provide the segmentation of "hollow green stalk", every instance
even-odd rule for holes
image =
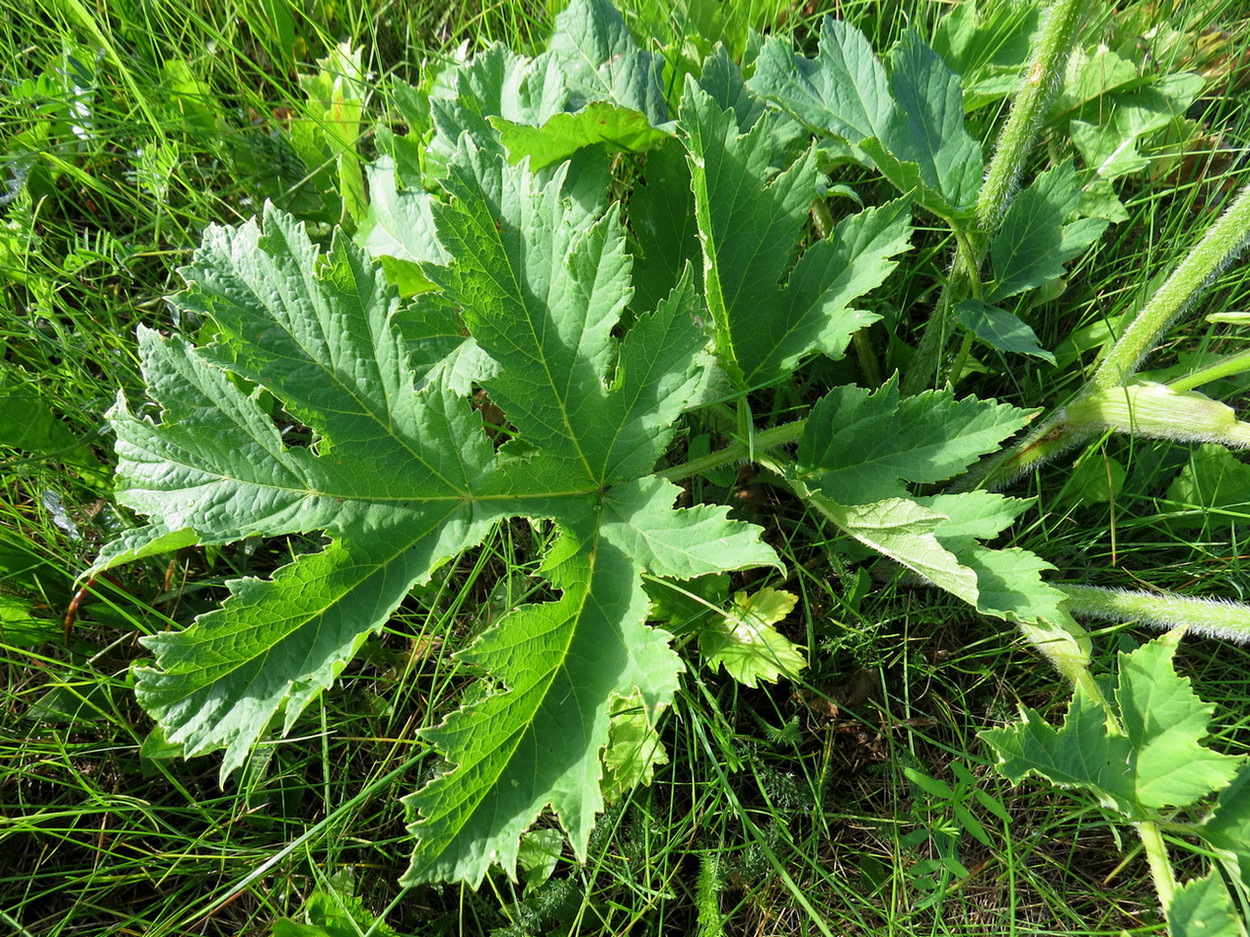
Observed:
[[[1250,245],[1250,184],[1243,188],[1227,211],[1217,220],[1138,313],[1095,372],[1068,406],[1059,409],[1020,442],[979,465],[955,487],[962,490],[982,484],[992,488],[1002,485],[1101,431],[1101,427],[1072,422],[1068,411],[1079,412],[1081,403],[1108,389],[1128,384],[1144,356],[1157,343],[1166,327],[1197,300],[1214,279]],[[1244,369],[1245,360],[1235,355],[1228,366],[1232,373]],[[1174,389],[1184,391],[1195,385],[1193,377],[1174,382]]]
[[[1008,119],[1001,133],[976,205],[975,218],[977,232],[985,236],[997,229],[1018,188],[1019,181],[1050,106],[1059,89],[1090,0],[1057,0],[1047,10],[1023,86],[1015,99]]]
[[[1142,359],[1154,346],[1170,323],[1190,307],[1219,273],[1242,253],[1250,241],[1250,184],[1241,190],[1228,210],[1217,220],[1139,312],[1105,358],[1083,392],[1124,384],[1132,377]]]
[[[1243,644],[1250,643],[1250,606],[1230,601],[1183,596],[1172,593],[1122,590],[1075,584],[1055,584],[1067,597],[1067,610],[1075,616],[1124,621],[1136,621],[1153,628],[1164,630],[1185,627],[1191,632]]]
[[[1169,387],[1179,392],[1187,392],[1208,383],[1224,378],[1250,371],[1250,351],[1244,351],[1223,358],[1192,373],[1176,379],[1168,383]]]
[[[799,439],[805,430],[806,423],[804,419],[754,433],[750,442],[737,441],[717,451],[655,473],[671,482],[752,458],[752,450],[757,453],[766,452]]]
[[[1162,906],[1166,908],[1170,905],[1177,886],[1176,881],[1159,825],[1154,821],[1142,821],[1134,824],[1143,844],[1151,877]]]

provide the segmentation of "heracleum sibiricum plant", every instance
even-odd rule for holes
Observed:
[[[93,571],[193,544],[222,545],[255,535],[324,534],[327,542],[262,579],[233,580],[230,598],[183,630],[143,639],[154,658],[136,670],[137,697],[187,757],[223,749],[223,780],[278,721],[286,731],[411,591],[511,517],[553,524],[556,533],[540,571],[555,598],[513,608],[456,655],[481,681],[463,707],[422,734],[444,762],[408,799],[414,853],[404,883],[456,879],[477,886],[494,864],[513,876],[522,833],[550,810],[582,858],[597,812],[664,759],[654,723],[672,701],[684,665],[651,610],[657,592],[780,561],[758,528],[713,505],[677,506],[679,480],[749,458],[828,523],[916,584],[938,587],[1020,630],[1076,685],[1071,728],[1047,737],[1032,716],[1018,732],[1033,732],[1046,757],[1002,729],[988,737],[1013,779],[1034,769],[1065,785],[1084,782],[1054,767],[1098,731],[1110,765],[1126,751],[1193,755],[1205,710],[1176,688],[1188,737],[1145,737],[1134,728],[1153,704],[1125,670],[1113,705],[1089,673],[1089,640],[1072,615],[1138,618],[1169,628],[1201,616],[1206,631],[1240,640],[1250,632],[1247,607],[1152,595],[1128,596],[1047,579],[1047,558],[992,544],[1030,504],[991,489],[1094,433],[1112,431],[1243,446],[1247,428],[1227,406],[1196,394],[1193,375],[1169,385],[1133,382],[1134,372],[1166,326],[1246,244],[1250,198],[1242,194],[1148,303],[1075,397],[1050,415],[954,393],[974,345],[1055,362],[1011,302],[1051,283],[1105,231],[1117,205],[1093,130],[1032,177],[1037,141],[1079,32],[1085,4],[1060,0],[1045,11],[1013,106],[990,158],[965,126],[962,80],[912,31],[881,59],[853,26],[827,18],[813,59],[770,37],[744,71],[718,49],[695,75],[667,76],[662,60],[639,47],[607,0],[574,0],[543,54],[530,58],[496,46],[444,69],[429,89],[399,95],[406,135],[378,128],[382,157],[368,167],[368,206],[354,189],[341,195],[352,233],[338,227],[320,244],[277,208],[237,228],[210,228],[172,303],[210,323],[208,340],[140,333],[143,368],[154,410],[117,401],[118,500],[149,520],[103,549]],[[956,257],[915,355],[901,376],[882,374],[865,329],[884,317],[869,297],[907,256],[917,216],[950,229]],[[723,604],[728,623],[701,636],[709,661],[749,684],[798,669],[803,655],[771,627],[790,599],[763,592]],[[840,360],[850,348],[869,386],[834,385],[796,421],[760,427],[751,401],[786,390],[814,359]],[[1179,794],[1116,792],[1103,799],[1139,827],[1154,866],[1165,863],[1159,813],[1227,785],[1241,763],[1210,754],[1210,770]],[[697,411],[733,441],[720,451],[682,461],[683,421]],[[832,217],[828,198],[849,190],[839,173],[894,195]],[[1134,656],[1162,687],[1176,680],[1168,650]],[[1223,807],[1220,845],[1250,863],[1250,847]],[[305,445],[282,436],[273,403],[311,434]],[[1198,899],[1155,875],[1178,934],[1176,901]],[[1206,371],[1216,377],[1247,366],[1233,358]],[[1232,901],[1206,884],[1200,902]],[[490,427],[475,400],[490,400]]]

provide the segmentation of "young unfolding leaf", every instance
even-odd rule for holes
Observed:
[[[291,219],[267,209],[263,225],[211,229],[186,275],[191,285],[175,302],[210,316],[220,330],[216,343],[203,348],[143,333],[144,375],[162,414],[159,424],[119,403],[113,414],[120,461],[120,500],[154,521],[100,558],[101,567],[177,537],[222,544],[250,535],[324,531],[329,543],[279,569],[269,580],[236,580],[229,600],[184,631],[144,639],[157,658],[138,672],[138,697],[187,756],[225,747],[223,775],[237,767],[274,718],[290,726],[417,582],[484,536],[494,522],[509,515],[553,519],[562,532],[542,568],[561,597],[511,611],[462,654],[489,682],[490,690],[427,734],[448,758],[448,768],[411,799],[418,847],[406,880],[457,879],[478,883],[493,861],[513,870],[520,834],[549,804],[582,856],[594,815],[601,807],[599,752],[609,740],[611,700],[636,698],[654,715],[671,699],[680,665],[662,633],[648,628],[640,572],[678,579],[776,561],[753,527],[728,520],[724,508],[673,509],[678,488],[649,474],[674,433],[677,417],[704,396],[711,362],[693,315],[700,310],[688,278],[654,310],[640,315],[622,340],[612,336],[630,294],[631,264],[616,212],[593,217],[562,195],[563,173],[542,182],[527,170],[465,145],[447,170],[447,201],[433,208],[438,237],[453,262],[422,268],[440,293],[422,294],[402,318],[440,324],[456,308],[488,364],[474,374],[505,413],[514,436],[496,451],[446,360],[415,367],[398,324],[398,296],[363,254],[340,235],[323,255]],[[265,388],[314,436],[311,446],[289,445],[260,405],[250,386]]]
[[[808,664],[800,648],[778,631],[775,626],[794,609],[798,598],[791,593],[766,587],[754,593],[737,592],[726,616],[715,616],[699,631],[699,646],[705,664],[714,670],[721,667],[738,682],[754,688],[759,680],[775,682],[783,676],[794,676]]]
[[[316,62],[321,68],[316,74],[300,76],[300,84],[309,99],[304,106],[305,117],[291,122],[289,129],[292,143],[313,176],[328,175],[327,166],[337,167],[337,179],[328,180],[326,187],[336,192],[342,201],[343,220],[358,221],[364,215],[367,203],[360,169],[361,161],[355,150],[361,133],[368,88],[360,51],[342,43],[332,50],[329,56]]]

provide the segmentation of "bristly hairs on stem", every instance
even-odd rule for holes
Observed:
[[[1104,359],[1083,393],[1127,383],[1143,359],[1157,343],[1168,325],[1193,305],[1216,277],[1250,245],[1250,184],[1243,187],[1231,206],[1211,225],[1195,247],[1190,251],[1140,311]]]
[[[988,237],[998,228],[1016,192],[1030,153],[1039,133],[1050,105],[1060,87],[1088,5],[1088,0],[1057,0],[1044,11],[1035,55],[1029,64],[1023,86],[1013,103],[1010,115],[999,137],[975,208],[976,230],[981,236]]]
[[[1068,596],[1068,611],[1076,617],[1088,617],[1120,621],[1138,621],[1147,626],[1165,631],[1184,626],[1193,634],[1244,644],[1250,643],[1250,605],[1230,600],[1189,597],[1167,592],[1151,592],[1058,583],[1053,584]]]
[[[1075,423],[1067,416],[1084,412],[1086,405],[1112,388],[1127,386],[1143,358],[1156,345],[1164,329],[1199,298],[1212,281],[1250,245],[1250,185],[1244,186],[1234,201],[1188,253],[1139,312],[1080,391],[1065,408],[1060,409],[1013,446],[984,461],[956,483],[953,490],[964,490],[982,484],[995,489],[1093,435],[1100,427]]]
[[[1023,85],[999,138],[974,210],[974,219],[966,239],[962,237],[949,278],[933,313],[924,328],[913,362],[902,379],[901,390],[904,395],[916,394],[932,383],[945,342],[947,324],[954,305],[974,293],[988,244],[1011,203],[1051,103],[1061,84],[1090,0],[1056,0],[1044,14],[1041,30]]]

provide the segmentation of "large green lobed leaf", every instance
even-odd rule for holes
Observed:
[[[550,806],[581,856],[601,803],[599,754],[608,741],[613,700],[639,698],[653,717],[671,700],[681,664],[662,634],[647,627],[641,573],[680,578],[776,562],[754,527],[728,520],[724,508],[673,509],[679,489],[649,474],[673,435],[679,415],[706,396],[712,363],[694,316],[701,311],[688,276],[655,309],[641,312],[622,339],[614,335],[631,294],[631,260],[615,210],[593,215],[563,194],[563,170],[543,178],[464,142],[447,168],[446,197],[431,207],[439,244],[453,262],[420,266],[434,288],[406,306],[363,252],[339,234],[324,254],[291,219],[268,207],[262,224],[212,229],[185,275],[190,285],[174,302],[212,317],[218,338],[204,348],[146,331],[141,337],[144,373],[160,422],[119,402],[111,417],[118,440],[120,500],[152,521],[102,553],[98,568],[187,541],[221,545],[247,536],[324,532],[328,543],[262,579],[234,580],[228,601],[184,630],[145,638],[156,659],[136,672],[138,697],[187,756],[224,748],[223,777],[240,765],[274,720],[287,730],[418,582],[483,538],[498,519],[516,516],[553,519],[562,533],[543,566],[560,598],[512,611],[462,655],[486,680],[489,691],[427,734],[448,760],[445,771],[409,799],[417,848],[406,880],[457,879],[478,884],[493,861],[513,872],[521,832]],[[465,367],[506,413],[513,436],[496,452],[467,393]],[[455,335],[457,314],[470,335],[442,359],[413,356],[406,334]],[[262,405],[261,387],[312,434],[307,445],[285,439]]]
[[[841,138],[862,162],[876,167],[894,186],[943,218],[954,219],[968,215],[979,191],[983,166],[980,146],[965,130],[963,96],[959,77],[950,71],[940,57],[910,30],[891,54],[889,74],[863,35],[855,27],[827,16],[823,23],[818,56],[811,60],[796,54],[789,44],[772,37],[765,43],[748,86],[818,135]]]
[[[1029,420],[1029,412],[1005,404],[968,397],[958,401],[950,390],[930,391],[902,399],[893,378],[873,393],[848,384],[834,389],[813,407],[792,468],[793,480],[813,506],[847,534],[902,565],[916,575],[975,606],[979,612],[1022,624],[1061,621],[1063,593],[1041,580],[1041,573],[1053,567],[1033,554],[1017,548],[993,549],[984,545],[1006,529],[1029,502],[984,491],[916,497],[909,485],[945,482],[965,470],[976,458],[992,450]]]

